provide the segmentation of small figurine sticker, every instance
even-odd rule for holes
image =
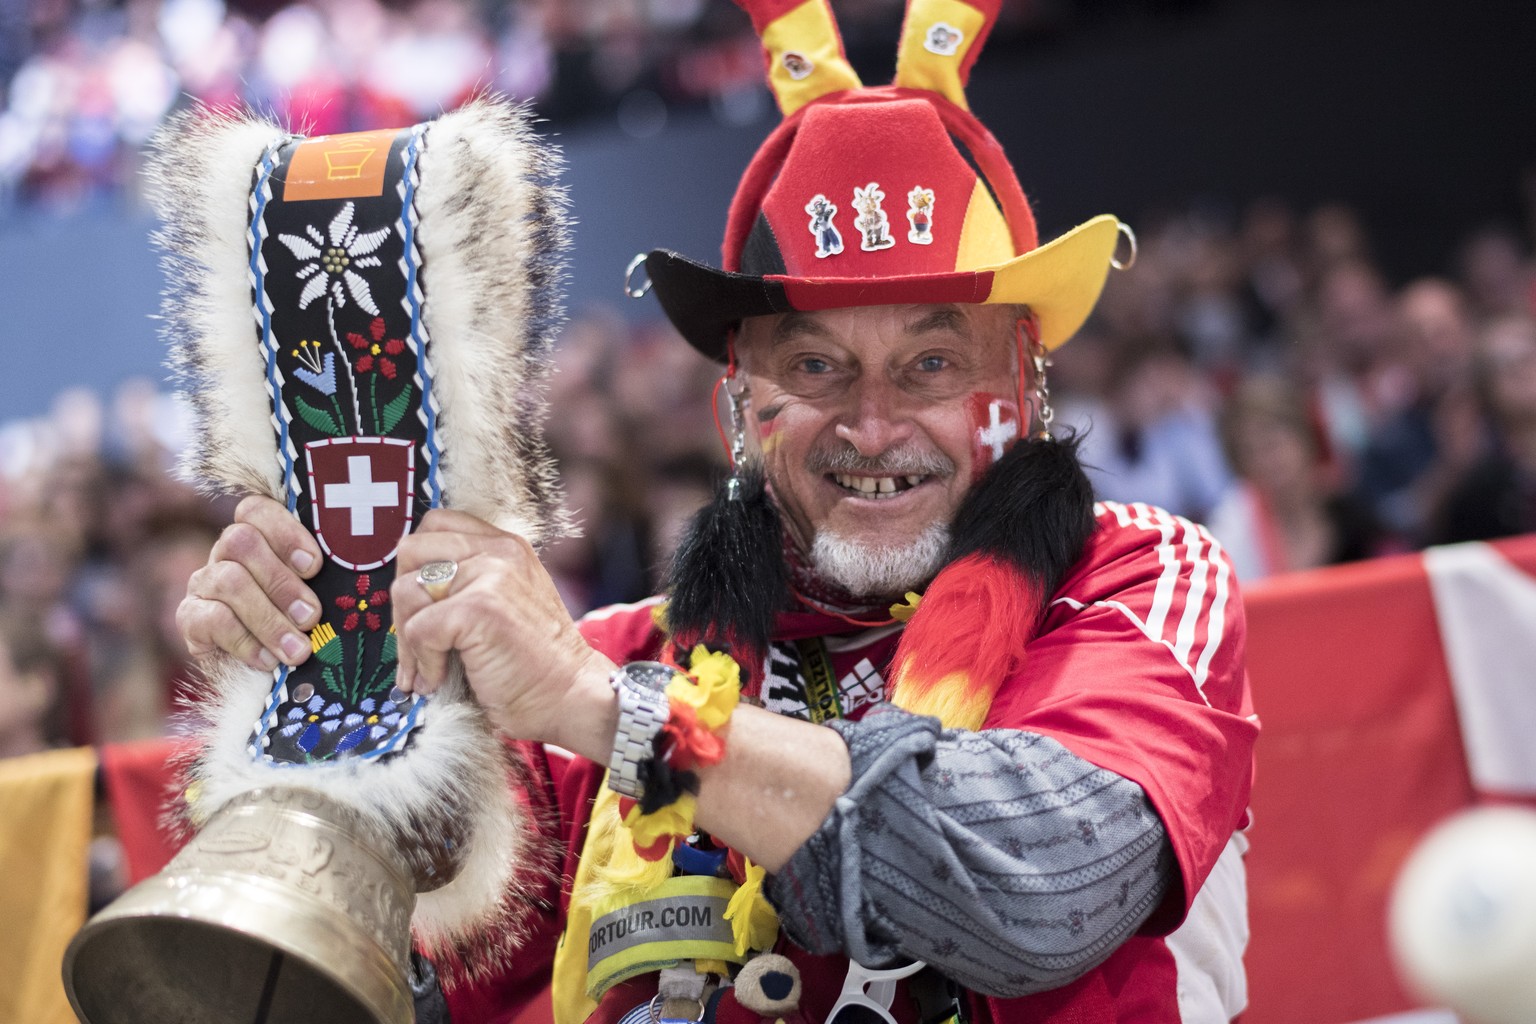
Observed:
[[[937,22],[929,28],[924,40],[924,48],[935,55],[944,56],[954,56],[964,39],[964,33],[956,27],[943,22]]]
[[[821,258],[842,253],[844,245],[843,240],[839,232],[832,222],[838,208],[822,194],[816,194],[805,207],[805,211],[810,215],[809,229],[816,241],[816,257]]]
[[[933,239],[931,232],[933,207],[935,199],[933,190],[917,186],[908,193],[909,207],[907,212],[910,228],[907,236],[909,241],[916,244],[927,245],[932,243]]]
[[[890,234],[888,216],[881,206],[886,194],[872,181],[864,188],[855,187],[853,205],[859,213],[853,224],[862,233],[861,248],[865,251],[877,251],[892,247],[896,243]]]
[[[781,58],[781,64],[792,80],[799,81],[805,79],[814,71],[814,64],[803,54],[793,51],[786,51]]]

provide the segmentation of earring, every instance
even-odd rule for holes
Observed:
[[[1033,376],[1033,386],[1030,400],[1035,426],[1030,439],[1046,441],[1052,440],[1051,425],[1054,419],[1054,411],[1051,406],[1048,379],[1048,369],[1052,364],[1048,353],[1040,340],[1038,322],[1033,312],[1027,312],[1016,321],[1016,340],[1018,360],[1021,365],[1027,349]],[[1019,405],[1023,407],[1022,382],[1020,378],[1019,383]]]
[[[745,434],[743,408],[747,395],[745,388],[738,396],[727,381],[725,389],[731,424],[729,454],[732,473],[727,485],[729,499],[740,500],[741,492],[741,476],[742,466],[745,455]]]
[[[1033,434],[1035,440],[1052,441],[1051,427],[1054,417],[1054,411],[1050,404],[1050,394],[1048,382],[1048,369],[1052,364],[1048,353],[1033,336],[1030,343],[1030,355],[1034,376],[1034,383],[1032,401],[1037,427]]]
[[[730,476],[726,483],[726,497],[731,501],[740,500],[742,467],[745,454],[745,437],[743,407],[747,399],[748,391],[744,386],[739,394],[732,389],[733,374],[729,371],[718,379],[713,390],[712,403],[714,407],[715,423],[722,445],[726,450],[729,460]],[[731,425],[731,434],[727,437],[719,416],[719,394],[723,389]]]

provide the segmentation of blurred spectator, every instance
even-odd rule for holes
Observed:
[[[1497,318],[1482,331],[1476,355],[1476,383],[1496,435],[1492,450],[1459,478],[1438,511],[1434,540],[1441,543],[1494,538],[1536,530],[1536,320],[1526,313]]]
[[[1294,212],[1282,200],[1267,196],[1253,203],[1245,213],[1239,238],[1239,255],[1242,276],[1240,293],[1247,311],[1250,346],[1245,360],[1249,369],[1267,372],[1280,372],[1285,368],[1287,329],[1304,297],[1306,279],[1296,239],[1297,231]]]
[[[0,622],[11,628],[22,622],[57,654],[57,685],[65,695],[65,713],[56,731],[60,739],[76,744],[162,735],[181,682],[188,675],[187,656],[174,625],[174,610],[184,593],[188,575],[203,562],[218,528],[229,518],[228,502],[211,503],[165,473],[174,455],[164,442],[178,435],[173,428],[178,407],[146,392],[141,382],[128,382],[106,407],[94,397],[75,391],[60,397],[46,419],[6,429],[13,447],[0,465],[0,488],[9,498],[0,508]]]
[[[1489,227],[1474,233],[1463,246],[1459,255],[1460,272],[1472,309],[1479,319],[1517,313],[1529,313],[1536,309],[1536,280],[1520,239],[1514,232],[1500,227]]]
[[[1198,520],[1205,517],[1227,486],[1230,475],[1221,452],[1215,425],[1216,393],[1196,367],[1169,345],[1132,340],[1113,359],[1107,395],[1103,401],[1063,405],[1063,421],[1085,429],[1081,456],[1099,497],[1126,502],[1145,501]]]
[[[630,328],[610,310],[596,308],[572,320],[557,347],[548,437],[559,464],[568,504],[582,535],[551,543],[542,554],[568,607],[576,614],[606,603],[633,601],[654,593],[686,520],[707,498],[725,459],[707,402],[699,401],[722,371],[659,324]]]
[[[96,735],[98,742],[121,742],[161,736],[178,706],[195,697],[195,691],[189,684],[196,671],[175,622],[175,611],[186,592],[188,577],[205,563],[217,534],[205,517],[184,517],[173,508],[161,508],[140,529],[141,540],[130,554],[105,574],[90,647],[96,691]]]
[[[62,659],[37,621],[16,617],[0,618],[0,757],[12,757],[37,752],[67,743],[62,682]]]
[[[1397,413],[1406,399],[1391,358],[1395,323],[1388,286],[1374,266],[1349,254],[1356,243],[1335,238],[1324,244],[1315,243],[1314,259],[1321,267],[1297,326],[1301,355],[1300,373],[1315,395],[1328,448],[1354,470],[1379,423]]]
[[[1395,338],[1389,360],[1378,370],[1379,390],[1389,395],[1359,461],[1358,488],[1379,519],[1397,535],[1417,544],[1424,540],[1429,512],[1438,505],[1449,482],[1482,454],[1484,433],[1470,387],[1473,326],[1460,290],[1445,280],[1423,278],[1404,289],[1397,300]]]
[[[1367,265],[1371,263],[1370,249],[1364,227],[1356,211],[1344,204],[1333,203],[1320,206],[1308,215],[1304,223],[1305,246],[1305,265],[1313,284],[1317,285],[1336,268],[1344,264]]]
[[[1365,505],[1339,490],[1306,402],[1289,382],[1276,377],[1257,377],[1244,381],[1226,405],[1221,420],[1221,437],[1237,479],[1209,517],[1208,526],[1227,552],[1240,580],[1247,582],[1281,573],[1366,558],[1379,553],[1382,536]]]

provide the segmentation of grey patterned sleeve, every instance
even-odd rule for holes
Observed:
[[[881,705],[857,722],[834,722],[850,749],[853,781],[822,825],[768,885],[788,936],[813,953],[841,953],[869,966],[913,958],[925,960],[963,986],[985,995],[1016,997],[1064,985],[1101,963],[1151,915],[1176,878],[1174,855],[1163,825],[1139,785],[1077,757],[1053,739],[1018,730],[941,731],[937,721]]]

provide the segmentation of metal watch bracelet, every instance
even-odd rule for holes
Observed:
[[[670,713],[669,702],[664,689],[677,670],[658,662],[633,662],[618,668],[610,678],[619,702],[618,722],[609,763],[608,785],[616,793],[639,800],[644,796],[644,788],[639,776],[641,764],[655,757],[655,741]]]

